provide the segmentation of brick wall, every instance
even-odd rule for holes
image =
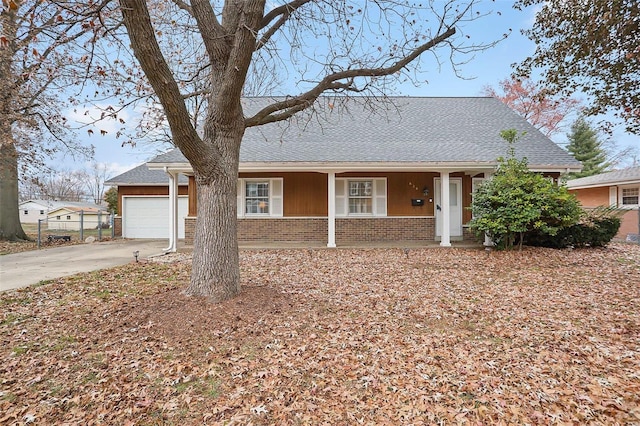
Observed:
[[[196,217],[187,216],[184,220],[185,220],[185,243],[188,245],[192,245],[194,240],[195,235]]]
[[[336,245],[364,242],[406,241],[434,241],[435,233],[435,219],[431,217],[386,217],[382,218],[336,218]],[[238,242],[305,242],[323,244],[327,244],[327,218],[253,218],[251,219],[238,219]],[[188,245],[193,243],[196,217],[185,217],[185,241]]]
[[[383,217],[379,218],[336,218],[336,245],[362,242],[405,241],[433,241],[435,234],[435,219],[432,217]]]
[[[297,242],[302,241],[306,242],[326,244],[327,238],[327,218],[253,218],[251,219],[238,219],[238,242]],[[195,217],[185,217],[185,240],[186,244],[192,244],[194,239],[196,219]]]
[[[327,240],[327,218],[275,218],[253,219],[238,219],[238,240],[241,242],[269,242],[273,241],[282,242],[300,242],[319,243],[326,244]]]
[[[466,241],[475,241],[477,240],[474,233],[471,230],[468,226],[463,226],[463,240]]]
[[[640,218],[639,220],[640,211],[636,209],[626,211],[621,219],[621,225],[617,235],[616,234],[615,238],[620,239],[626,239],[628,234],[640,234],[640,224],[639,226]]]
[[[117,216],[115,217],[114,218],[114,236],[118,237],[122,237],[122,217],[118,216]]]

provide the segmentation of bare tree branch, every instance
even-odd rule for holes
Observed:
[[[156,40],[145,0],[120,0],[125,25],[129,31],[132,47],[156,94],[166,109],[172,112],[166,116],[173,136],[178,145],[196,159],[198,153],[194,143],[201,140],[192,125],[180,91],[171,71],[167,64]]]
[[[455,28],[448,28],[445,32],[418,47],[410,54],[401,59],[391,66],[379,68],[361,68],[341,71],[328,75],[312,89],[298,96],[271,105],[263,109],[251,117],[245,120],[245,127],[252,127],[272,122],[284,120],[311,105],[324,91],[340,89],[351,90],[359,90],[354,85],[354,77],[378,77],[390,75],[402,69],[423,53],[449,38],[453,36],[456,32]],[[348,80],[348,83],[337,83],[341,80]]]
[[[259,29],[265,29],[271,22],[277,18],[277,20],[261,37],[256,46],[256,50],[262,48],[271,38],[288,20],[291,14],[297,9],[310,2],[312,0],[295,0],[274,9],[267,13],[263,19]]]

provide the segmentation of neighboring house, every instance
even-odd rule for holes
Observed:
[[[27,200],[19,203],[20,223],[37,223],[39,219],[46,220],[51,211],[64,207],[84,209],[101,209],[101,206],[92,203],[82,202],[43,200],[36,199],[34,200]]]
[[[239,242],[282,242],[305,241],[329,246],[384,241],[440,241],[441,246],[450,246],[452,241],[472,237],[466,226],[471,218],[470,206],[473,188],[494,172],[498,157],[506,155],[508,144],[498,136],[501,130],[514,128],[527,134],[516,144],[516,157],[528,157],[529,168],[556,179],[563,173],[580,170],[580,163],[498,100],[493,98],[424,98],[398,97],[376,102],[355,99],[319,98],[311,117],[295,117],[289,122],[274,123],[246,130],[241,147],[237,196]],[[164,174],[164,190],[169,193],[168,210],[162,219],[163,233],[170,238],[170,250],[174,249],[183,231],[187,242],[192,241],[197,213],[195,182],[190,164],[178,150],[172,150],[147,162],[148,169]],[[106,183],[118,185],[123,222],[131,222],[126,199],[135,189],[137,196],[150,195],[148,177],[138,167],[139,180],[132,179],[123,188],[121,176]],[[243,99],[243,107],[248,115],[274,100],[267,98]],[[123,223],[123,236],[136,232]],[[184,176],[188,176],[187,189],[177,183]],[[182,194],[186,194],[186,214],[180,203]],[[139,222],[146,221],[145,212],[139,209]]]
[[[584,207],[611,206],[628,210],[622,218],[622,223],[616,238],[623,239],[631,239],[640,233],[639,201],[640,193],[640,167],[632,167],[568,181],[567,185],[570,192],[574,193]]]
[[[105,208],[98,207],[82,207],[66,206],[53,209],[47,214],[47,228],[50,230],[67,230],[78,231],[81,229],[97,229],[99,224],[109,224],[109,215]]]
[[[50,202],[45,200],[27,200],[19,203],[19,217],[21,223],[37,223],[39,219],[47,219],[47,213],[51,207]]]

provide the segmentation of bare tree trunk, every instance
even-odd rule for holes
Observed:
[[[189,288],[185,289],[186,294],[197,296],[206,296],[217,302],[231,298],[240,292],[239,271],[239,261],[237,239],[236,197],[237,173],[229,176],[221,176],[208,183],[197,183],[198,211],[194,244],[193,265]],[[196,182],[202,179],[196,178]]]
[[[0,137],[0,240],[29,240],[21,225],[19,217],[18,182],[18,156],[10,130],[2,126]]]
[[[20,223],[18,200],[18,155],[12,130],[12,124],[14,120],[14,106],[12,102],[15,94],[12,90],[13,85],[12,66],[12,55],[16,48],[15,43],[0,48],[0,240],[24,240],[28,239]],[[3,30],[3,35],[8,36],[10,41],[17,31],[16,12],[14,8],[8,8],[0,13],[1,19],[0,26]]]
[[[211,145],[216,147],[218,152],[222,154],[214,166],[194,168],[198,203],[191,279],[189,287],[184,292],[189,295],[205,296],[216,302],[230,299],[240,292],[240,281],[239,258],[237,238],[237,183],[240,145],[244,131],[244,121],[241,111],[237,115],[231,128],[217,129],[211,117],[205,129],[204,141],[212,140]]]

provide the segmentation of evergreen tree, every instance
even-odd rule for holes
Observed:
[[[107,203],[109,211],[113,213],[118,214],[118,194],[117,187],[112,187],[104,193],[103,200]]]
[[[607,156],[601,142],[598,137],[597,133],[582,116],[575,121],[571,127],[571,131],[568,135],[569,143],[567,147],[568,151],[584,166],[582,172],[575,172],[568,175],[569,179],[590,176],[604,172],[611,165],[606,161]]]

